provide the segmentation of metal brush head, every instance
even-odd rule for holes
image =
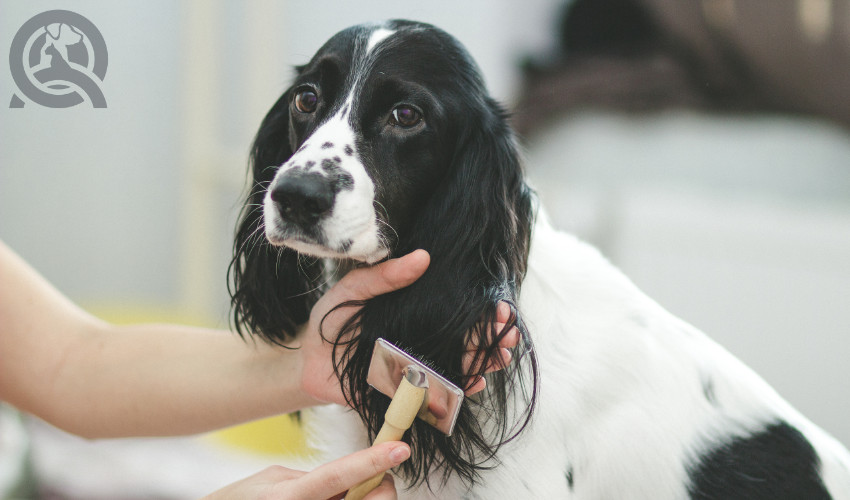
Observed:
[[[393,397],[403,377],[416,387],[426,388],[426,397],[416,417],[428,423],[447,435],[451,435],[463,400],[464,394],[462,390],[428,367],[383,338],[379,338],[375,344],[367,377],[367,383],[386,396]]]

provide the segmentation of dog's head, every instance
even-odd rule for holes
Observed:
[[[374,434],[380,425],[389,400],[371,391],[365,380],[374,341],[381,336],[427,360],[461,387],[480,374],[499,351],[489,340],[502,338],[513,325],[520,325],[526,352],[530,346],[515,303],[527,260],[532,218],[531,195],[523,179],[514,139],[503,111],[489,96],[474,61],[454,38],[433,26],[406,21],[395,21],[349,28],[332,37],[305,66],[299,67],[294,82],[267,114],[256,137],[252,153],[253,184],[238,229],[231,272],[235,323],[239,333],[252,333],[279,344],[294,336],[298,324],[305,322],[327,279],[326,258],[370,264],[423,247],[431,253],[431,264],[425,275],[408,288],[369,300],[346,328],[359,331],[358,342],[345,345],[345,354],[334,361],[346,395]],[[448,438],[418,421],[413,429],[414,455],[403,467],[410,480],[422,479],[436,465],[471,480],[501,444],[514,435],[528,420],[534,400],[536,366],[533,355],[488,379],[488,392],[464,405],[453,436]],[[508,409],[508,395],[524,370],[532,379],[521,386],[531,390],[522,408]],[[481,369],[471,377],[463,371],[462,356],[470,342],[483,347],[476,353]],[[499,332],[492,325],[499,300],[513,305],[511,322]]]

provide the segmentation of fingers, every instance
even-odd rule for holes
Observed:
[[[497,305],[495,322],[492,323],[493,327],[493,332],[501,332],[510,320],[511,316],[511,309],[508,303],[501,301]],[[512,348],[518,345],[520,338],[519,330],[514,325],[499,342],[499,346],[505,348]],[[470,339],[471,347],[478,348],[479,339],[473,335]]]
[[[382,479],[382,482],[373,490],[362,499],[364,500],[397,500],[397,494],[392,476],[389,474],[385,474]],[[333,497],[328,500],[344,500],[345,495],[349,492],[345,492]]]
[[[501,331],[511,318],[512,311],[510,305],[504,301],[500,301],[497,307],[496,316],[496,326],[495,331]],[[499,342],[500,347],[507,348],[512,348],[518,345],[520,339],[519,330],[514,326]]]
[[[430,262],[430,256],[426,251],[419,249],[399,258],[391,259],[371,267],[357,269],[348,273],[334,288],[341,289],[345,296],[342,300],[364,300],[408,286],[422,276]]]
[[[509,364],[512,358],[512,355],[509,349],[517,346],[520,339],[518,328],[514,327],[499,341],[499,356],[491,360],[485,369],[485,373],[495,371],[503,368]],[[463,358],[463,366],[466,374],[478,373],[481,364],[473,365],[478,350],[478,339],[473,336],[470,340],[468,349]],[[501,331],[505,325],[500,323],[495,323],[493,331]]]
[[[397,500],[397,495],[392,476],[388,474],[385,474],[381,484],[366,496],[363,500]]]
[[[499,340],[499,354],[490,360],[483,372],[487,373],[503,369],[512,361],[512,355],[509,349],[516,347],[519,343],[521,337],[518,328],[514,326]],[[479,346],[479,339],[473,335],[469,341],[468,350],[463,357],[463,364],[464,372],[472,376],[480,372],[482,360],[475,359]],[[491,334],[495,332],[500,332],[504,329],[512,314],[510,306],[507,302],[499,302],[496,312],[496,322],[492,324]],[[486,381],[479,375],[465,390],[465,395],[472,395],[483,390],[486,386]]]
[[[486,388],[486,380],[482,377],[478,377],[475,382],[471,385],[464,391],[465,395],[470,396],[479,392],[480,392]]]
[[[499,346],[503,348],[513,348],[517,346],[519,342],[520,338],[520,334],[518,328],[514,327],[499,341]],[[497,329],[500,330],[505,326],[503,325],[497,325]]]
[[[291,482],[304,475],[304,472],[287,468],[277,465],[273,465],[259,472],[234,483],[228,485],[206,496],[201,500],[238,500],[248,498],[293,498]]]
[[[484,371],[486,373],[502,369],[508,365],[512,359],[512,354],[507,348],[500,348],[498,357],[491,359]],[[463,362],[465,373],[471,375],[479,372],[482,360],[478,360],[476,365],[472,365],[474,361],[476,363],[475,356],[476,351],[469,351],[464,355]]]
[[[513,327],[499,340],[499,346],[503,348],[512,348],[518,345],[520,338],[518,327]],[[506,326],[505,323],[493,323],[494,328],[493,331],[500,332]],[[477,339],[473,339],[473,342],[477,348]]]
[[[354,486],[361,482],[400,464],[410,456],[410,450],[406,444],[398,442],[391,442],[377,445],[339,459],[319,467],[313,471],[298,478],[298,491],[303,491],[306,498],[329,498]]]
[[[497,307],[497,313],[496,320],[497,322],[506,323],[510,319],[511,311],[510,306],[506,302],[500,301]]]
[[[508,349],[500,348],[500,358],[491,361],[485,369],[485,373],[501,370],[509,364],[512,359],[512,355]],[[486,388],[486,382],[484,378],[479,376],[475,380],[470,386],[466,388],[464,392],[468,396],[479,392]],[[473,374],[478,372],[478,366],[473,369],[472,364],[474,360],[474,355],[468,352],[464,357],[463,361],[466,373]]]
[[[502,369],[508,365],[512,359],[512,354],[508,349],[502,348],[500,350],[500,356],[497,360],[492,360],[485,369],[485,373],[496,371]]]

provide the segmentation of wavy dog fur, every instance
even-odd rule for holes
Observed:
[[[328,275],[356,264],[343,258],[335,263],[269,243],[264,237],[264,200],[278,170],[298,151],[318,128],[336,114],[349,112],[357,143],[357,155],[364,164],[375,187],[376,221],[390,256],[399,256],[421,247],[432,255],[427,273],[409,287],[366,301],[341,332],[322,332],[331,341],[341,344],[343,334],[359,331],[356,341],[341,346],[343,354],[333,361],[347,399],[358,412],[372,437],[379,429],[390,400],[367,386],[366,377],[375,339],[383,337],[425,361],[461,388],[482,374],[489,362],[500,359],[497,342],[516,324],[523,338],[512,365],[487,377],[487,390],[464,403],[451,438],[417,420],[405,439],[411,444],[412,458],[401,466],[406,479],[413,483],[428,481],[431,471],[441,470],[444,481],[453,473],[472,483],[480,470],[492,466],[497,449],[521,432],[531,417],[536,400],[537,364],[526,329],[516,303],[527,264],[533,215],[531,193],[525,184],[517,148],[504,111],[490,98],[475,63],[455,39],[431,25],[394,20],[380,27],[395,34],[380,51],[367,49],[376,26],[356,26],[334,36],[307,65],[298,68],[296,83],[274,104],[259,128],[250,157],[253,183],[238,224],[230,275],[234,325],[241,336],[257,335],[269,342],[283,344],[294,337],[298,325],[307,321],[312,306],[328,286]],[[405,161],[389,157],[371,132],[366,117],[374,114],[376,94],[371,87],[375,66],[395,58],[386,68],[398,70],[402,80],[414,78],[438,104],[425,111],[427,142],[408,141],[399,147]],[[311,123],[293,109],[300,76],[318,74],[320,104]],[[470,341],[481,347],[475,354],[478,373],[463,373],[462,357]],[[493,330],[498,302],[511,304],[511,319],[501,331]],[[510,409],[508,393],[526,391],[523,407]],[[415,58],[427,75],[403,63],[404,58]]]

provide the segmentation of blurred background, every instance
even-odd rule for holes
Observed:
[[[235,222],[244,189],[249,144],[265,112],[289,84],[293,66],[305,63],[327,38],[351,24],[397,17],[432,22],[457,37],[479,63],[492,94],[511,109],[526,153],[528,173],[556,225],[592,242],[662,306],[708,333],[763,376],[796,407],[844,443],[850,444],[850,65],[850,0],[611,0],[323,1],[149,0],[144,2],[0,0],[0,54],[8,54],[16,32],[29,19],[45,10],[69,9],[88,18],[103,34],[110,56],[102,88],[108,108],[95,110],[89,101],[67,109],[50,109],[25,100],[22,109],[9,109],[13,94],[21,96],[5,62],[0,75],[0,237],[78,304],[114,322],[179,321],[227,328],[229,310],[225,279]],[[286,458],[285,419],[197,438],[85,442],[19,416],[7,407],[0,410],[0,498],[193,498]]]

